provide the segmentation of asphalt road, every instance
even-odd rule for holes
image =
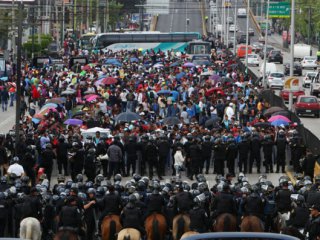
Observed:
[[[202,34],[202,25],[200,9],[200,5],[199,1],[191,0],[186,0],[182,1],[178,0],[171,0],[169,8],[169,14],[159,14],[156,30],[163,32],[198,32]],[[187,24],[187,19],[189,19],[189,24]]]

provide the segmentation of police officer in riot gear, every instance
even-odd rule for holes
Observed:
[[[279,173],[280,168],[282,169],[282,173],[285,173],[285,169],[286,151],[287,142],[286,138],[285,133],[283,130],[280,130],[277,137],[276,141],[277,153],[277,166],[276,173]]]
[[[203,209],[202,204],[202,200],[200,196],[198,196],[194,198],[194,204],[193,208],[189,211],[190,221],[190,229],[191,231],[195,231],[200,233],[204,233],[207,232],[209,221],[206,211]]]

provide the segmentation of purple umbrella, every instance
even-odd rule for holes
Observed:
[[[210,76],[209,79],[212,80],[213,80],[217,81],[221,79],[221,77],[220,76],[215,74],[215,75]]]
[[[78,125],[82,125],[83,123],[83,121],[79,119],[67,119],[64,123],[64,124],[69,125],[76,125],[74,126]]]
[[[186,63],[182,66],[187,67],[194,67],[195,65],[193,63],[189,62]]]

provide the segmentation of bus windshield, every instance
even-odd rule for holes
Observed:
[[[85,34],[80,37],[79,43],[79,47],[82,49],[92,49],[93,45],[92,44],[92,39],[97,35],[93,33],[87,33],[89,34]]]

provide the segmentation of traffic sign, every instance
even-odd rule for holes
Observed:
[[[269,9],[269,18],[289,18],[291,14],[291,7],[290,2],[270,2]]]

